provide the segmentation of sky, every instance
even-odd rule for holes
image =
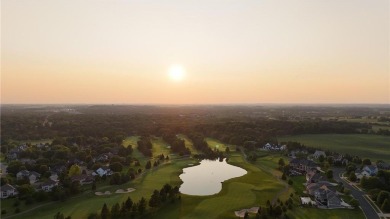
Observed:
[[[155,104],[192,104],[321,103],[390,103],[390,1],[386,0],[213,0],[135,0],[1,0],[1,103],[23,104],[49,103]],[[181,68],[182,79],[170,77],[170,68]]]

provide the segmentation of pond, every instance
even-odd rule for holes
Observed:
[[[222,188],[222,182],[232,178],[239,177],[244,175],[248,172],[241,168],[228,164],[225,158],[223,161],[215,160],[202,160],[199,165],[182,169],[184,173],[179,176],[183,183],[180,188],[180,192],[184,194],[191,195],[203,196],[216,194],[220,192]]]

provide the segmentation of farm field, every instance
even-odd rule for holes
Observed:
[[[295,141],[302,143],[307,146],[318,148],[325,150],[329,150],[340,153],[348,153],[352,155],[357,155],[363,158],[369,158],[373,160],[373,161],[382,160],[390,162],[390,136],[369,135],[359,134],[312,134],[308,135],[302,135],[290,136],[278,137],[278,142]]]

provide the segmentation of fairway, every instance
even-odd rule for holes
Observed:
[[[362,158],[369,158],[373,161],[382,160],[390,162],[390,136],[369,135],[359,134],[315,134],[311,135],[304,135],[290,136],[278,137],[278,142],[295,141],[300,142],[306,146],[324,149],[340,153],[346,153],[359,156]]]
[[[216,149],[220,151],[225,152],[226,148],[226,147],[230,146],[230,150],[232,150],[232,146],[230,145],[225,144],[215,139],[211,138],[205,138],[205,140],[211,149],[214,150]]]
[[[197,154],[199,154],[199,152],[194,146],[192,142],[186,135],[180,134],[177,136],[180,140],[181,139],[185,141],[185,145],[188,149],[189,148],[190,151],[192,155]]]

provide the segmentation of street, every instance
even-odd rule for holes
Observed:
[[[345,188],[349,189],[351,191],[351,195],[357,200],[358,200],[363,211],[367,219],[379,219],[379,217],[375,210],[374,209],[370,204],[364,197],[364,196],[366,193],[357,189],[349,184],[344,180],[340,178],[340,175],[345,172],[345,168],[335,168],[333,169],[334,175],[334,179],[339,182],[341,182],[344,184]]]

